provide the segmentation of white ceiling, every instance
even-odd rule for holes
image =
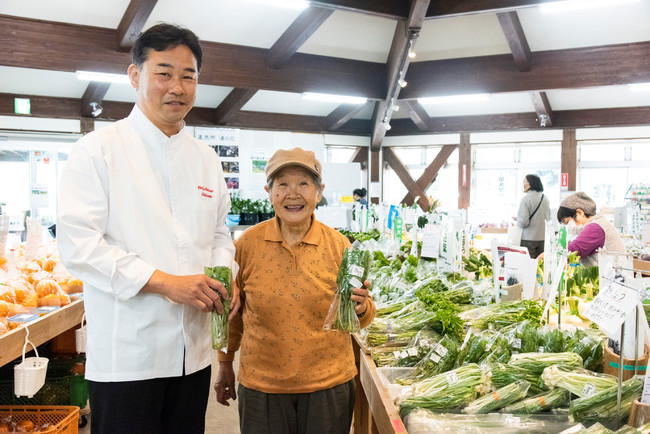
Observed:
[[[145,28],[161,21],[172,22],[189,27],[203,40],[269,49],[301,12],[293,10],[261,5],[242,0],[158,0]],[[554,50],[645,41],[650,41],[650,0],[642,0],[635,4],[566,13],[544,14],[536,7],[517,10],[531,51]],[[415,46],[417,56],[412,62],[511,53],[495,13],[426,20]],[[302,53],[385,63],[396,26],[395,20],[336,10],[298,50]],[[110,28],[117,28],[130,0],[0,0],[0,14]],[[82,96],[87,83],[78,81],[72,73],[45,71],[0,66],[0,92],[78,98]],[[650,105],[650,93],[630,93],[625,85],[575,90],[551,90],[547,92],[553,110],[643,106]],[[324,116],[336,108],[336,104],[305,101],[297,94],[267,91],[260,91],[244,106],[243,110]],[[528,93],[493,95],[489,102],[470,105],[425,106],[426,110],[432,117],[527,112],[534,111]],[[197,93],[197,106],[215,108],[227,96],[232,88],[201,85]],[[112,85],[104,99],[110,101],[135,102],[135,92],[127,85]],[[369,119],[373,113],[371,108],[358,113],[356,118]],[[394,117],[407,117],[402,109]]]

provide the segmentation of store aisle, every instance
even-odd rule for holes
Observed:
[[[222,406],[216,402],[216,395],[212,387],[211,391],[206,414],[206,434],[240,434],[239,425],[239,420],[236,402],[229,407]],[[218,370],[217,356],[215,351],[213,358],[213,372],[211,384],[214,384]],[[90,434],[90,422],[87,427],[79,430],[79,434]],[[237,353],[234,365],[236,370],[239,363],[239,353]]]

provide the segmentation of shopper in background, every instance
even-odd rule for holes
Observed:
[[[210,387],[212,349],[210,339],[210,310],[222,311],[219,294],[228,297],[224,285],[203,275],[203,267],[215,263],[231,265],[235,250],[225,223],[230,203],[219,159],[211,148],[195,139],[184,130],[184,118],[194,104],[202,53],[197,36],[186,28],[160,23],[138,36],[133,49],[133,64],[128,67],[129,78],[136,91],[137,102],[129,117],[79,139],[67,162],[60,184],[58,227],[58,246],[63,264],[84,283],[84,302],[88,329],[86,374],[92,410],[91,430],[93,434],[138,433],[204,433],[205,413]],[[235,313],[239,307],[238,291],[235,287],[231,304]]]
[[[276,433],[337,434],[349,432],[355,397],[355,377],[357,373],[350,334],[342,331],[325,331],[323,326],[337,287],[337,275],[344,250],[351,245],[343,235],[314,219],[313,211],[322,194],[321,167],[313,152],[297,148],[290,150],[278,150],[268,161],[266,168],[267,184],[265,188],[276,213],[276,217],[247,230],[235,241],[237,263],[241,266],[236,282],[241,289],[242,309],[231,325],[228,353],[219,353],[220,368],[215,387],[218,402],[227,406],[229,399],[239,399],[240,428],[242,433]],[[370,284],[366,281],[363,288],[354,289],[355,310],[363,328],[371,323],[375,314],[375,308],[368,291]],[[241,345],[238,392],[235,392],[234,355]]]
[[[517,218],[517,225],[522,229],[521,246],[527,247],[531,258],[537,258],[540,254],[544,252],[545,226],[546,221],[550,220],[550,211],[549,200],[543,193],[544,189],[539,176],[532,174],[527,174],[523,181],[523,187],[525,194],[520,203]]]
[[[359,203],[362,207],[368,207],[368,203],[366,198],[367,192],[368,191],[364,188],[358,188],[360,189],[355,189],[353,192],[353,197],[355,202]]]
[[[567,249],[571,252],[577,252],[583,265],[588,266],[598,266],[598,256],[595,251],[603,247],[606,251],[624,253],[625,249],[623,242],[615,227],[601,214],[596,213],[596,204],[585,192],[577,192],[565,198],[560,204],[557,214],[557,218],[559,222],[567,225],[567,231],[578,236],[568,244]]]

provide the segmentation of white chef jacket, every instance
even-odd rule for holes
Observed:
[[[234,257],[234,246],[224,222],[231,204],[220,161],[213,149],[182,131],[168,138],[135,106],[129,117],[85,136],[78,141],[68,159],[61,177],[57,226],[57,241],[62,262],[71,273],[84,282],[84,301],[87,319],[87,353],[86,378],[96,381],[129,381],[182,375],[184,362],[185,373],[190,374],[211,365],[210,315],[187,305],[177,304],[162,295],[140,292],[156,269],[174,275],[202,274],[204,265],[230,265]]]

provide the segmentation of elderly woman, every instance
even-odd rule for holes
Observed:
[[[240,430],[244,433],[349,433],[354,403],[356,370],[350,334],[345,332],[324,330],[323,325],[337,287],[336,279],[343,252],[351,246],[343,235],[315,220],[313,212],[322,195],[321,165],[312,152],[296,148],[291,150],[278,150],[268,161],[266,169],[267,183],[266,188],[277,217],[247,229],[236,242],[236,260],[240,266],[236,280],[241,293],[242,308],[231,324],[228,353],[219,353],[220,368],[215,387],[218,402],[224,405],[239,395]],[[375,308],[367,289],[370,284],[366,281],[363,288],[355,289],[351,299],[357,303],[355,310],[361,326],[366,327],[374,318]],[[240,347],[239,386],[235,393],[234,354]]]
[[[568,251],[577,252],[581,259],[582,264],[588,266],[594,266],[598,265],[597,249],[604,247],[606,251],[624,253],[624,245],[616,229],[606,219],[603,215],[596,213],[596,202],[583,192],[578,192],[566,197],[560,204],[557,214],[557,218],[559,222],[567,225],[570,232],[579,234],[567,247]]]

